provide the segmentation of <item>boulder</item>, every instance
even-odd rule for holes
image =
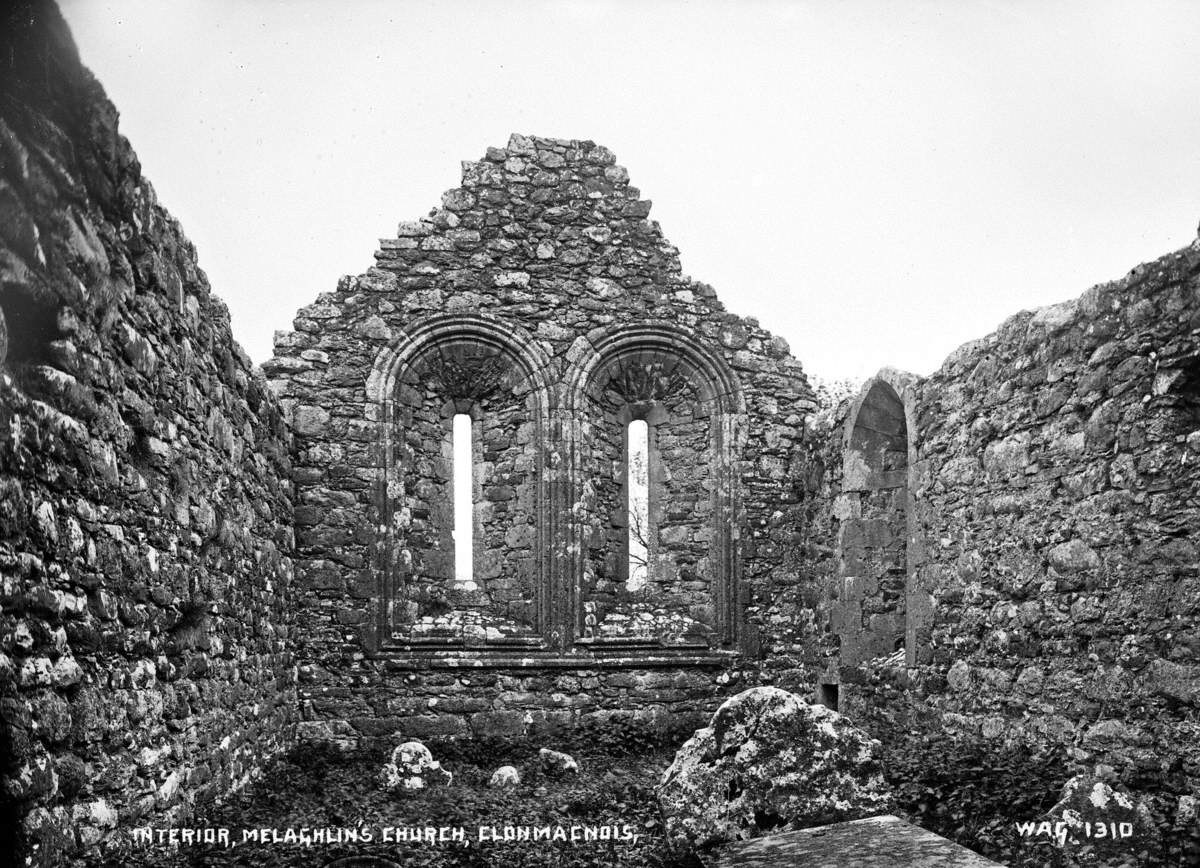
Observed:
[[[489,787],[505,787],[518,785],[520,782],[520,776],[518,770],[509,764],[496,769],[489,781]]]
[[[822,705],[811,705],[798,696],[774,687],[755,687],[730,698],[716,710],[708,726],[697,731],[679,750],[672,765],[664,772],[657,794],[668,836],[700,846],[755,837],[770,831],[803,828],[886,813],[891,799],[883,777],[879,743],[849,724],[843,716]]]
[[[408,741],[393,749],[390,762],[384,765],[380,774],[381,785],[388,791],[394,793],[413,792],[436,786],[447,785],[452,781],[452,774],[441,767],[440,762],[434,760],[428,748],[418,741]]]
[[[571,755],[543,748],[539,752],[539,763],[543,773],[550,777],[559,777],[569,774],[577,774],[579,770],[578,764]]]
[[[1103,774],[1076,774],[1065,783],[1059,800],[1025,835],[1033,844],[1052,844],[1067,852],[1087,851],[1107,864],[1116,864],[1156,845],[1159,835],[1148,806],[1122,789],[1107,782]]]

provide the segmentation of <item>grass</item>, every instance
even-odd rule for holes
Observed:
[[[273,761],[255,782],[219,806],[211,806],[194,825],[228,829],[235,846],[186,845],[175,850],[165,845],[126,845],[103,864],[174,868],[315,866],[319,868],[339,858],[360,857],[344,868],[379,868],[391,864],[419,868],[511,866],[515,868],[595,868],[618,865],[634,868],[700,868],[695,855],[670,846],[664,837],[654,789],[686,733],[648,733],[612,725],[568,736],[561,743],[500,740],[429,743],[432,753],[455,776],[450,786],[405,795],[389,796],[377,782],[385,751],[346,753],[307,745]],[[1053,849],[1018,839],[1014,822],[1039,817],[1053,804],[1070,769],[1060,750],[1036,751],[940,736],[891,739],[885,750],[888,778],[896,796],[896,811],[909,820],[1007,864],[1026,866],[1124,864],[1081,853],[1070,859]],[[1172,819],[1175,799],[1162,799],[1155,816],[1162,838],[1134,859],[1145,866],[1200,864],[1200,830]],[[274,829],[281,837],[289,830],[367,830],[373,840],[305,845],[296,841],[241,843],[243,829]],[[538,840],[505,841],[480,840],[480,827],[503,837],[505,826],[584,832],[606,830],[604,839],[576,841]],[[543,746],[570,752],[579,762],[580,774],[560,779],[545,776],[538,767],[537,749]],[[464,841],[381,841],[382,829],[461,829]],[[489,788],[491,773],[500,765],[516,765],[523,781],[512,789]],[[365,856],[391,859],[390,863],[365,861]]]
[[[573,752],[580,765],[579,775],[558,779],[546,777],[537,766],[537,745],[471,742],[430,746],[435,756],[455,776],[450,786],[393,797],[381,789],[376,776],[386,757],[380,752],[347,754],[310,746],[299,748],[270,764],[258,780],[193,825],[229,829],[234,846],[191,844],[174,849],[165,844],[131,845],[108,864],[138,864],[159,868],[170,866],[322,866],[335,859],[347,857],[384,857],[404,866],[511,866],[515,868],[585,868],[618,865],[639,868],[696,868],[695,857],[672,849],[664,838],[653,788],[674,755],[676,745],[636,746],[632,752],[582,748]],[[242,842],[243,829],[275,829],[281,837],[289,829],[359,829],[372,833],[371,841],[314,844]],[[597,840],[480,840],[504,834],[504,826],[556,830]],[[428,828],[443,829],[443,839],[459,828],[466,841],[430,841],[381,840],[384,829]],[[494,769],[505,764],[517,766],[522,779],[518,786],[501,790],[487,786]]]

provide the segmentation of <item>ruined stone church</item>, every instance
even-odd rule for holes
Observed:
[[[461,180],[426,217],[402,222],[366,270],[301,308],[260,371],[231,339],[228,312],[210,288],[192,246],[156,198],[99,85],[81,65],[62,22],[54,15],[16,21],[0,103],[0,694],[5,794],[18,821],[4,833],[43,854],[76,856],[129,824],[178,821],[243,785],[273,755],[305,739],[355,747],[413,738],[550,733],[608,716],[651,727],[695,725],[726,696],[753,684],[774,684],[843,711],[869,732],[892,726],[1064,744],[1076,760],[1137,768],[1193,795],[1200,787],[1197,656],[1200,646],[1200,241],[1059,305],[1014,315],[990,335],[959,348],[928,378],[885,369],[839,408],[822,411],[793,351],[754,319],[727,311],[711,287],[687,278],[644,198],[610,151],[592,142],[518,135],[463,166]]]

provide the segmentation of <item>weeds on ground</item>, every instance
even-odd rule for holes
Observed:
[[[391,797],[378,784],[377,775],[385,759],[383,752],[344,753],[306,745],[270,763],[260,779],[195,825],[230,828],[233,841],[241,841],[243,829],[351,829],[369,832],[372,840],[305,846],[299,843],[238,843],[231,847],[193,845],[173,851],[158,845],[140,845],[114,856],[110,864],[142,864],[151,868],[229,866],[264,868],[324,865],[336,858],[378,856],[415,868],[512,866],[516,868],[589,868],[617,865],[639,868],[696,868],[694,857],[674,850],[664,838],[653,789],[675,753],[675,745],[642,746],[617,757],[597,742],[590,751],[576,751],[580,774],[560,779],[549,778],[539,769],[535,744],[525,740],[431,743],[435,757],[455,775],[451,786]],[[494,832],[502,837],[506,826],[577,828],[608,829],[605,840],[555,841],[480,841]],[[462,829],[466,841],[381,841],[382,829]],[[507,763],[518,767],[522,780],[517,787],[501,789],[487,786],[494,769]]]

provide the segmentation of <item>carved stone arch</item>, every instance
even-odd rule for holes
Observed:
[[[583,400],[586,386],[601,364],[624,358],[665,354],[676,358],[699,376],[697,383],[706,389],[701,397],[719,402],[724,412],[744,418],[746,409],[740,382],[723,357],[697,339],[692,332],[670,322],[644,322],[629,326],[612,326],[595,330],[577,339],[568,354],[569,364],[563,379],[563,406],[570,410],[578,409]]]
[[[484,314],[443,314],[424,319],[398,335],[377,355],[366,384],[368,420],[377,426],[375,461],[377,472],[373,509],[376,610],[374,647],[456,648],[461,646],[544,647],[551,620],[550,541],[554,535],[547,473],[551,396],[549,359],[540,344],[521,327]],[[526,505],[532,527],[520,527],[521,552],[513,561],[522,572],[527,599],[477,602],[467,618],[453,619],[463,593],[431,599],[427,588],[413,580],[412,511],[398,505],[408,496],[406,478],[417,478],[406,465],[414,450],[425,450],[420,457],[437,464],[436,448],[446,449],[450,418],[464,412],[473,418],[475,463],[482,462],[493,444],[480,442],[493,434],[503,443],[519,444],[522,484],[503,496]],[[428,607],[451,607],[444,629],[436,624],[420,636],[409,623],[420,593]],[[481,436],[477,426],[488,421],[488,403],[498,401],[503,395],[509,430],[494,422]],[[444,432],[440,446],[427,434],[432,419],[442,419]],[[511,553],[502,545],[479,548],[489,558],[502,559]],[[522,629],[505,624],[512,607],[520,608]],[[420,412],[426,428],[424,440],[413,421],[413,412]],[[425,472],[425,485],[438,486],[438,474]]]
[[[669,322],[647,322],[595,330],[575,342],[568,355],[569,364],[563,379],[557,425],[566,462],[560,477],[563,515],[568,516],[555,569],[562,576],[565,605],[563,620],[564,637],[579,644],[660,647],[671,645],[731,650],[739,638],[741,561],[739,553],[741,453],[745,440],[745,402],[741,385],[723,358],[689,331]],[[685,516],[694,507],[695,521],[676,516],[669,532],[680,537],[662,550],[664,559],[676,558],[670,580],[665,579],[646,592],[661,604],[638,611],[645,631],[634,635],[606,635],[595,607],[603,604],[604,588],[617,588],[619,577],[602,564],[618,551],[610,518],[619,507],[610,468],[620,464],[626,447],[622,425],[632,418],[654,420],[658,438],[690,436],[690,441],[675,444],[675,469],[692,476],[681,500],[671,505]],[[704,601],[687,613],[679,611],[689,594]]]
[[[393,394],[398,377],[411,360],[431,347],[437,347],[461,338],[469,338],[508,354],[526,375],[534,388],[540,392],[544,406],[549,406],[549,358],[541,344],[520,326],[482,313],[469,314],[439,314],[424,318],[406,330],[399,330],[388,346],[377,354],[366,384],[368,407],[382,408]]]
[[[887,367],[866,381],[848,409],[842,434],[842,488],[837,509],[841,520],[837,540],[838,568],[842,589],[837,606],[845,610],[837,619],[843,625],[841,663],[850,666],[903,649],[906,665],[916,665],[928,626],[931,606],[927,594],[920,593],[919,568],[924,559],[915,499],[918,458],[916,435],[916,376]]]

